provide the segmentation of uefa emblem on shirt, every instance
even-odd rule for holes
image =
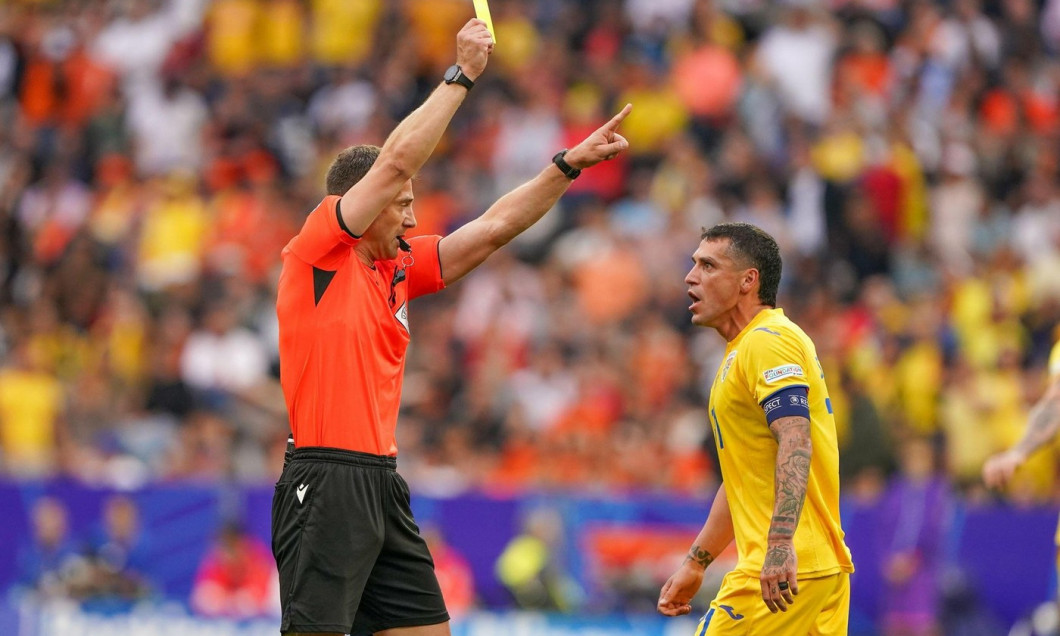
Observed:
[[[407,302],[403,302],[394,315],[394,316],[398,322],[402,324],[406,331],[410,333],[408,319]]]

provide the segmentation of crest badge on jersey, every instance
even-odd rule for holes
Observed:
[[[736,349],[727,356],[722,367],[721,380],[723,382],[725,381],[728,372],[737,354]]]
[[[403,302],[394,315],[395,319],[405,328],[406,332],[410,332],[408,320],[408,315],[407,302]]]

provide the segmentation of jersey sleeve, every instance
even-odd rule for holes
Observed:
[[[1053,379],[1053,380],[1060,379],[1060,340],[1053,347],[1051,351],[1048,363],[1048,371],[1049,377]]]
[[[443,279],[439,254],[439,244],[441,237],[437,235],[410,238],[408,243],[412,246],[413,264],[408,267],[408,299],[412,299],[439,291],[445,287]]]
[[[794,334],[783,329],[759,328],[749,335],[746,340],[747,362],[743,369],[748,386],[759,404],[763,404],[772,397],[781,392],[794,387],[809,387],[808,374],[814,371],[808,366],[812,359],[799,338]]]
[[[334,269],[334,264],[329,262],[335,255],[335,248],[341,245],[353,246],[358,240],[339,226],[337,207],[341,197],[337,196],[326,196],[308,216],[300,231],[288,245],[287,249],[301,260],[320,269]]]

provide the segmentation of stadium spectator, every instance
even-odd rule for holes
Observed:
[[[572,611],[579,599],[570,576],[564,569],[560,553],[562,546],[562,520],[554,509],[539,508],[527,513],[521,533],[513,537],[504,548],[495,564],[495,572],[498,579],[510,593],[516,606],[523,609],[553,611]]]
[[[278,602],[279,596],[276,586],[277,578],[274,565],[267,546],[259,540],[245,533],[237,523],[230,522],[223,525],[215,543],[207,551],[199,565],[191,593],[191,607],[198,613],[204,616],[243,618],[278,615]]]
[[[1034,454],[1053,441],[1060,427],[1060,373],[1060,339],[1054,344],[1049,360],[1049,380],[1044,393],[1030,412],[1025,431],[1018,441],[1006,450],[989,458],[982,468],[983,481],[989,488],[1003,488],[1018,476],[1018,471],[1027,464]]]
[[[67,580],[72,566],[77,559],[77,549],[69,534],[67,507],[60,501],[51,497],[40,497],[32,507],[30,544],[19,547],[18,560],[18,581],[21,586],[44,599],[65,597],[69,595]]]
[[[152,552],[150,536],[141,526],[139,508],[132,499],[121,495],[114,495],[105,500],[103,505],[102,528],[91,549],[91,553],[98,579],[96,594],[113,596],[128,600],[134,600],[148,595],[154,586],[146,574],[151,571],[152,559],[157,557]]]
[[[806,123],[816,125],[824,124],[831,112],[830,93],[833,57],[836,46],[836,26],[815,0],[791,0],[780,4],[781,19],[765,31],[755,53],[755,63],[765,83],[774,89],[782,107],[793,116]]]
[[[882,620],[883,632],[886,636],[932,636],[941,633],[939,624],[941,579],[945,555],[942,547],[952,511],[949,486],[936,468],[937,451],[930,439],[910,438],[901,445],[899,453],[901,470],[891,482],[879,508],[880,531],[877,536],[883,558]]]
[[[182,379],[192,390],[200,393],[202,402],[223,407],[231,397],[253,389],[255,385],[263,381],[268,371],[268,361],[261,341],[249,330],[237,324],[236,309],[229,303],[209,305],[204,311],[200,328],[192,330],[184,344],[181,356]]]
[[[63,418],[66,401],[64,386],[54,374],[45,369],[39,355],[35,355],[28,340],[16,341],[7,362],[0,370],[0,446],[3,452],[3,468],[6,473],[15,477],[28,478],[40,477],[54,473],[58,467],[58,452],[63,430]]]
[[[473,573],[467,561],[459,551],[447,542],[439,528],[430,525],[422,531],[435,564],[435,569],[446,607],[454,621],[465,617],[477,604],[475,584]]]

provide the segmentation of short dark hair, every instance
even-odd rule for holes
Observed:
[[[738,222],[718,224],[702,231],[701,240],[710,241],[727,238],[730,242],[729,249],[730,255],[736,260],[747,263],[759,271],[760,285],[758,294],[760,303],[776,308],[776,299],[782,272],[782,261],[777,243],[773,237],[760,228],[751,224]]]
[[[326,190],[328,195],[342,195],[365,176],[380,154],[381,148],[373,145],[363,144],[349,147],[340,152],[327,171],[326,180]]]

